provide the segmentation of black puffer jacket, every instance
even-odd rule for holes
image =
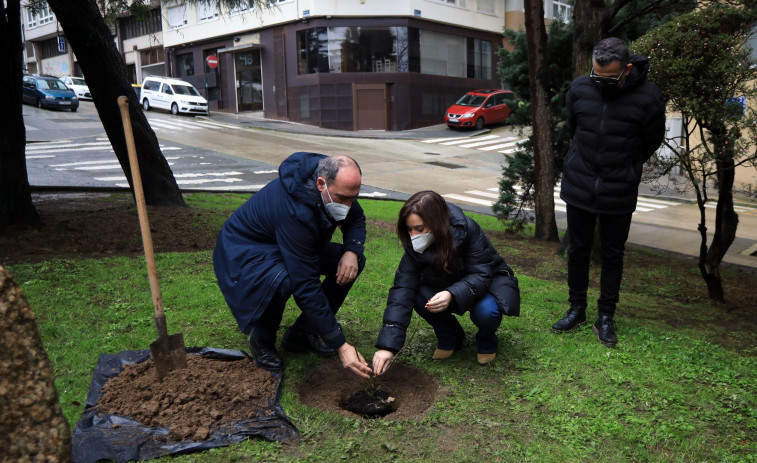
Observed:
[[[511,269],[497,252],[479,226],[474,220],[464,215],[463,211],[457,206],[447,203],[450,213],[450,229],[456,246],[460,270],[453,274],[446,273],[433,263],[435,255],[435,246],[431,246],[421,254],[410,249],[405,251],[395,275],[394,285],[389,291],[388,300],[383,319],[383,325],[375,347],[396,353],[404,344],[407,327],[411,320],[414,301],[418,292],[422,290],[431,294],[445,290],[449,291],[454,297],[449,309],[460,315],[471,309],[476,301],[488,293],[493,295],[504,314],[514,316],[520,315],[520,303],[518,282]]]
[[[628,214],[635,210],[643,163],[649,159],[662,142],[665,130],[665,103],[658,87],[646,80],[649,65],[646,58],[631,54],[632,69],[623,88],[603,93],[586,74],[574,80],[566,96],[567,123],[572,139],[572,144],[565,158],[560,197],[568,204],[594,213],[607,214]]]

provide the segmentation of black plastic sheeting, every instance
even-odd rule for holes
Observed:
[[[114,460],[119,462],[154,459],[161,456],[182,454],[231,445],[252,437],[260,437],[270,441],[291,441],[297,438],[297,431],[280,406],[282,372],[272,373],[277,383],[275,397],[271,397],[270,412],[254,418],[236,421],[213,429],[209,439],[201,442],[186,440],[178,442],[170,440],[168,428],[150,428],[126,417],[106,414],[98,414],[94,407],[100,397],[102,387],[109,379],[118,375],[125,365],[138,363],[151,359],[149,349],[100,355],[91,382],[84,412],[74,429],[72,447],[72,455],[74,463],[86,463],[104,460]],[[243,351],[208,348],[186,348],[187,354],[201,355],[206,358],[230,361],[250,359]]]

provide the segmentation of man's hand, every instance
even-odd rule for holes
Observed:
[[[450,304],[452,300],[452,296],[450,292],[445,290],[440,292],[435,295],[426,303],[425,307],[429,312],[436,313],[441,312],[447,309]]]
[[[348,284],[352,282],[357,278],[359,269],[358,264],[358,255],[352,251],[346,251],[341,258],[337,266],[336,281],[337,284],[342,285]]]
[[[371,368],[368,365],[363,357],[359,353],[355,347],[345,342],[344,344],[337,349],[343,367],[362,377],[369,379],[372,372]]]
[[[373,368],[373,373],[375,377],[382,374],[385,372],[394,356],[394,354],[387,350],[379,350],[374,354],[372,362]]]

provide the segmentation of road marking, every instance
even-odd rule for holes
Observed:
[[[516,146],[517,146],[517,144],[522,142],[522,140],[518,140],[516,141],[510,142],[502,144],[492,145],[494,146],[489,146],[482,148],[478,148],[481,150],[485,151],[489,151],[498,150],[504,148],[510,148]]]
[[[457,140],[442,142],[439,144],[444,145],[455,145],[460,144],[467,143],[473,139],[467,138],[466,138],[462,140]],[[476,140],[480,141],[493,139],[495,138],[499,138],[498,136],[494,135],[490,135],[482,137],[477,137]]]
[[[38,155],[40,156],[32,155],[28,155],[27,154],[26,159],[39,159],[50,158],[54,158],[57,156],[53,155]]]
[[[468,137],[451,137],[449,138],[441,138],[425,140],[422,140],[423,143],[437,143],[447,141],[457,140],[464,139],[471,139]]]
[[[265,170],[263,171],[254,171],[255,174],[263,174],[276,173],[279,171],[277,170]]]
[[[449,198],[455,200],[472,203],[491,207],[494,203],[493,201],[480,199],[456,194],[443,194],[442,197]]]
[[[101,147],[106,146],[110,146],[110,142],[101,142],[79,143],[74,143],[67,141],[62,142],[42,143],[36,143],[27,145],[26,148],[27,151],[37,151],[47,149],[51,147],[60,147],[71,148],[82,147],[99,146]]]
[[[487,145],[491,145],[492,143],[509,142],[502,145],[496,145],[504,147],[515,144],[510,141],[517,139],[513,137],[498,137],[497,139],[482,141],[478,141],[470,144],[460,145],[460,147],[467,148],[482,146]],[[480,148],[483,150],[489,150],[494,148],[488,147],[486,148]],[[483,140],[478,138],[475,140]]]
[[[201,120],[194,122],[203,125],[209,125],[226,128],[235,129],[240,129],[243,127],[237,126],[224,124],[212,121],[204,120]]]
[[[375,192],[367,193],[362,193],[362,192],[358,195],[361,197],[383,197],[388,195],[385,193],[374,191]]]

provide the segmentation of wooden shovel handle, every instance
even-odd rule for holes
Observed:
[[[126,141],[133,184],[146,260],[154,310],[159,337],[167,337],[167,332],[162,297],[158,278],[156,265],[145,201],[131,123],[129,115],[129,108],[127,96],[120,96],[117,101],[121,113]]]

